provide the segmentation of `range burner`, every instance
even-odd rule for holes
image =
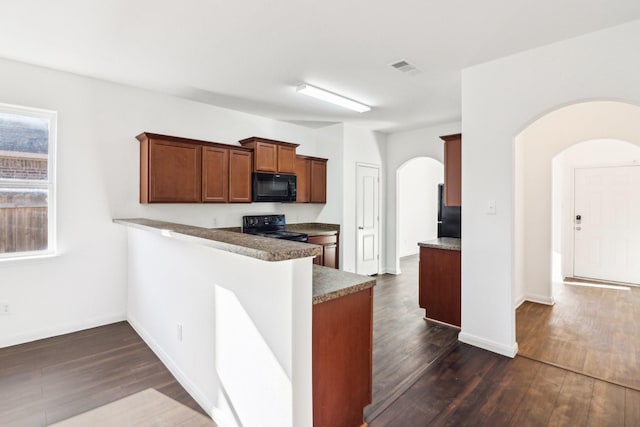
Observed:
[[[266,237],[296,241],[307,242],[308,238],[308,234],[289,232],[285,231],[285,214],[276,214],[274,215],[243,216],[243,226],[242,231],[245,233]]]

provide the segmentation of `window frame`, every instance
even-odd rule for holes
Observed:
[[[39,189],[48,191],[47,208],[47,248],[42,250],[13,252],[0,253],[0,262],[11,260],[46,257],[57,255],[57,235],[56,182],[57,115],[56,111],[0,103],[0,113],[16,115],[48,120],[49,124],[47,154],[47,180],[38,180],[0,179],[0,189]]]

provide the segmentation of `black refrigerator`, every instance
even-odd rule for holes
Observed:
[[[446,237],[461,238],[461,206],[448,206],[444,205],[444,184],[438,184],[438,224],[437,233],[438,237]]]

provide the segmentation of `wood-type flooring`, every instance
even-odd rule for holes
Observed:
[[[600,427],[604,426],[629,427],[640,425],[640,392],[522,357],[512,359],[464,344],[459,343],[454,350],[429,368],[416,382],[379,416],[370,422],[370,427],[455,426],[568,426],[572,427],[585,426]]]
[[[0,422],[1,426],[40,427],[57,422],[115,401],[146,389],[152,388],[181,403],[204,414],[202,410],[180,385],[126,321],[11,347],[0,349]]]
[[[425,312],[418,305],[418,255],[400,258],[402,275],[393,275],[387,274],[378,276],[374,292],[373,333],[373,375],[372,404],[365,409],[365,419],[371,419],[402,393],[432,363],[440,357],[450,351],[457,341],[458,330],[432,322],[423,320]]]
[[[601,285],[584,281],[571,281],[567,280],[567,284],[560,282],[554,284],[554,306],[525,302],[516,310],[517,340],[519,347],[519,354],[536,360],[546,362],[597,378],[635,389],[640,391],[640,287]]]

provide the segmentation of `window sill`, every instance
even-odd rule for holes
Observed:
[[[42,253],[23,254],[12,256],[0,256],[0,265],[13,263],[14,262],[26,262],[42,260],[59,257],[61,253],[55,252],[40,252]]]

